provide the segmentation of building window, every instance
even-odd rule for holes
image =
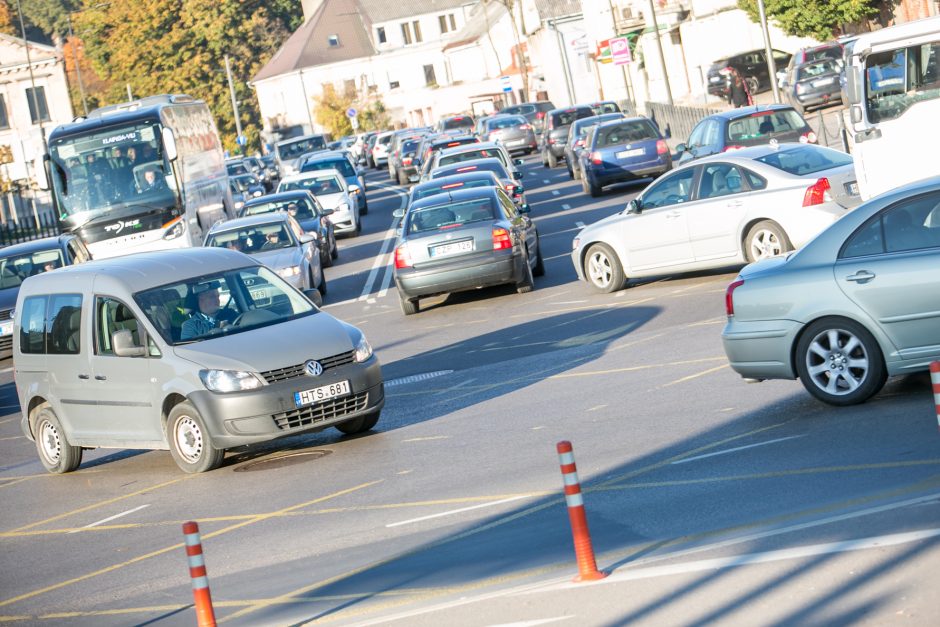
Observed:
[[[439,15],[439,23],[440,33],[443,34],[457,30],[456,29],[455,18],[454,14],[449,14],[445,15]]]
[[[420,22],[416,20],[412,22],[414,35],[414,39],[416,43],[423,41],[421,31]]]
[[[378,27],[376,33],[377,31],[377,37],[378,43],[383,44],[387,42],[386,32],[384,27]]]
[[[328,46],[331,47],[338,47],[340,44],[339,36],[337,35],[329,35],[328,38]]]
[[[5,98],[3,94],[0,94],[0,129],[9,128],[10,125],[5,102]]]
[[[31,120],[33,124],[37,124],[40,120],[47,121],[51,120],[48,109],[44,89],[41,85],[35,89],[35,101],[34,101],[32,88],[25,89]],[[38,104],[38,115],[36,108]]]
[[[410,24],[406,22],[401,24],[401,29],[403,41],[406,46],[412,44],[412,38]]]
[[[429,65],[423,65],[424,70],[425,80],[427,86],[436,86],[437,84],[434,65],[433,64]]]

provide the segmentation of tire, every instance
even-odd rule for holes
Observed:
[[[539,277],[544,276],[545,272],[545,268],[543,258],[541,252],[540,242],[537,238],[537,253],[536,264],[532,272],[534,276]]]
[[[764,220],[756,224],[749,229],[744,242],[745,256],[748,263],[752,263],[758,260],[781,254],[792,250],[792,245],[782,228],[772,221]]]
[[[547,153],[547,167],[554,168],[558,166],[558,160],[553,153],[549,150]]]
[[[542,163],[543,167],[547,168],[549,167],[547,159],[546,152],[543,151],[541,155]]]
[[[871,333],[862,325],[852,320],[832,317],[818,320],[804,330],[797,345],[795,356],[796,371],[803,385],[811,395],[830,405],[844,406],[862,403],[881,390],[887,378],[883,355],[880,348]]]
[[[585,256],[583,270],[585,278],[597,290],[604,293],[611,293],[622,289],[627,281],[621,263],[611,248],[604,244],[597,243],[590,246]]]
[[[224,449],[219,449],[214,447],[203,420],[191,403],[185,401],[175,406],[171,411],[168,418],[166,431],[172,457],[176,463],[184,472],[191,473],[207,472],[216,468],[220,465],[224,457]]]
[[[338,430],[347,435],[352,435],[362,433],[371,430],[377,424],[381,412],[378,410],[335,425]]]
[[[758,92],[760,85],[758,78],[753,76],[745,79],[750,94],[753,98]]]
[[[327,244],[328,249],[325,253],[321,251],[320,256],[320,260],[321,268],[329,267],[333,265],[333,258],[330,250],[329,249],[329,241]]]
[[[569,179],[574,180],[575,178],[571,164],[567,162],[567,172],[568,170]]]
[[[587,177],[582,175],[581,179],[581,183],[582,191],[586,194],[590,194],[590,189],[587,181]]]
[[[398,184],[401,186],[407,186],[407,179],[400,171],[398,174]]]
[[[81,463],[82,457],[82,447],[69,444],[61,424],[52,409],[47,406],[38,412],[34,428],[35,442],[40,461],[47,471],[54,474],[61,474],[71,472],[77,469]]]
[[[581,172],[580,168],[576,165],[572,165],[573,180],[578,180],[582,178]]]
[[[368,213],[368,204],[364,197],[363,205],[361,209],[360,210],[360,215],[367,215]],[[363,194],[365,193],[363,189]]]
[[[362,232],[361,231],[362,229],[361,218],[357,216],[356,221],[356,227],[355,232],[357,235]]]
[[[320,292],[321,296],[325,296],[327,293],[327,280],[325,274],[321,268],[321,280],[319,284],[316,289]]]
[[[592,183],[585,178],[588,188],[588,192],[592,198],[596,198],[602,195],[603,188]]]
[[[534,287],[533,271],[529,263],[527,254],[523,259],[523,264],[522,279],[516,283],[516,291],[520,294],[532,292]]]
[[[334,260],[338,259],[338,248],[335,237],[335,233],[331,233],[330,237],[332,246],[330,254],[331,260]],[[330,263],[332,266],[332,261]]]
[[[402,312],[406,316],[417,314],[420,310],[419,302],[418,299],[409,299],[400,294],[400,303]]]

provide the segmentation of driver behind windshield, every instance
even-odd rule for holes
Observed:
[[[182,324],[180,338],[182,340],[192,339],[207,335],[231,322],[234,317],[232,312],[228,310],[220,310],[220,297],[218,283],[197,285],[193,287],[193,297],[196,301],[196,312]]]

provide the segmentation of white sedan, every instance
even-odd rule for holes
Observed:
[[[314,194],[323,208],[333,210],[333,214],[329,218],[334,225],[334,230],[336,234],[345,233],[358,234],[361,230],[359,204],[351,199],[351,192],[359,192],[359,187],[355,185],[348,185],[341,173],[335,169],[322,169],[286,176],[279,183],[275,193],[297,190],[305,190]]]
[[[756,147],[706,157],[677,168],[653,182],[621,212],[585,227],[573,240],[572,260],[579,277],[604,293],[623,289],[628,278],[710,269],[754,261],[786,252],[802,245],[860,203],[852,158],[845,153],[808,144],[782,144]]]

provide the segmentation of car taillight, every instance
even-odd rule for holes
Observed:
[[[548,143],[551,144],[555,144],[557,140],[556,139],[556,138],[550,136],[548,139]]]
[[[727,152],[731,151],[740,150],[744,148],[744,146],[736,145],[729,145],[724,148],[722,152]]]
[[[656,148],[658,156],[664,154],[668,154],[669,150],[668,146],[665,140],[661,139],[657,141]]]
[[[500,228],[494,228],[492,234],[493,250],[511,249],[513,245],[510,234],[506,229]]]
[[[827,201],[828,192],[831,188],[830,184],[827,178],[820,178],[811,186],[806,189],[803,201],[802,206],[806,207],[821,204]]]
[[[582,139],[578,139],[575,143],[576,146],[584,147],[585,142],[583,138]]]
[[[413,160],[411,157],[404,157],[402,160],[402,164],[408,166],[412,164]]]
[[[536,119],[542,120],[544,118],[545,114],[544,112],[537,112],[536,115]]]
[[[745,280],[739,280],[732,282],[728,287],[726,291],[725,301],[726,305],[726,312],[729,317],[734,315],[734,309],[733,294],[734,290],[743,285]]]
[[[532,126],[528,124],[523,124],[518,127],[520,131],[521,130],[532,130]]]
[[[595,151],[590,154],[590,159],[592,164],[599,165],[602,163],[602,157],[600,152]]]
[[[807,143],[816,144],[818,140],[816,133],[812,131],[803,134],[800,138],[800,143]]]
[[[398,269],[412,267],[413,263],[412,259],[407,249],[407,244],[402,244],[395,250],[395,268]]]
[[[504,184],[504,189],[509,192],[513,192],[516,188],[516,186],[515,185],[510,183],[511,184]]]

